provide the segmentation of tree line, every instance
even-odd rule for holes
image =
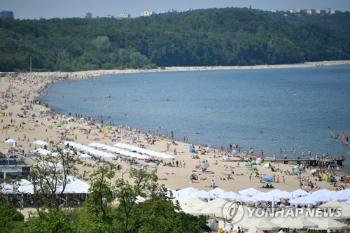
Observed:
[[[316,15],[288,14],[284,12],[271,12],[242,8],[197,10],[179,13],[169,13],[131,19],[98,18],[94,19],[69,18],[65,19],[15,20],[0,20],[0,71],[24,71],[29,69],[31,59],[33,70],[66,71],[123,68],[150,68],[168,66],[198,66],[231,65],[282,64],[310,61],[350,59],[350,13],[338,13],[334,15]]]

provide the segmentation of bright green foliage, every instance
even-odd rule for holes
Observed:
[[[228,8],[222,9],[197,10],[188,12],[155,15],[151,17],[141,17],[133,19],[122,20],[106,18],[90,19],[73,18],[69,19],[31,20],[0,20],[0,71],[29,70],[29,58],[32,57],[32,66],[34,70],[60,70],[64,71],[77,70],[123,68],[149,68],[158,66],[243,65],[294,63],[309,61],[350,59],[350,13],[338,13],[334,15],[312,15],[276,13],[242,8]]]
[[[52,209],[44,210],[40,210],[38,213],[38,217],[34,217],[30,219],[25,223],[24,232],[27,233],[69,233],[74,232],[73,229],[72,221],[70,219],[70,214],[61,210],[54,208]]]
[[[0,232],[4,233],[17,232],[21,232],[22,227],[24,219],[23,215],[19,212],[13,207],[7,204],[3,201],[1,199],[0,204]]]

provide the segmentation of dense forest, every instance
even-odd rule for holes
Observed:
[[[339,13],[332,15],[311,15],[278,13],[242,8],[217,9],[199,10],[177,13],[159,14],[148,17],[142,17],[131,19],[98,18],[90,19],[77,18],[41,20],[0,20],[0,71],[21,71],[28,70],[31,59],[33,70],[56,70],[67,71],[97,69],[126,68],[147,68],[169,66],[245,65],[295,63],[310,61],[350,59],[350,13]]]

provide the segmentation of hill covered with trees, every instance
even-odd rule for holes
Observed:
[[[149,68],[159,66],[200,66],[274,64],[296,63],[310,61],[350,59],[350,13],[339,13],[332,15],[310,15],[277,13],[241,8],[197,10],[179,13],[160,14],[149,17],[141,17],[133,19],[118,19],[108,18],[84,19],[78,18],[41,20],[0,20],[0,71],[23,71],[29,69],[29,62],[31,56],[33,70],[66,71],[97,69],[128,68]]]

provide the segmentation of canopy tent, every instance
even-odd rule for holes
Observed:
[[[242,202],[245,203],[255,203],[259,201],[254,197],[246,196],[242,195],[238,195],[236,199],[236,201]]]
[[[7,194],[18,193],[29,194],[33,194],[34,192],[34,188],[33,184],[29,181],[24,179],[20,179],[22,180],[16,182],[12,184],[4,184],[1,192]],[[68,194],[69,193],[74,193],[85,194],[89,193],[89,190],[90,186],[88,183],[77,178],[72,176],[68,176],[67,181],[67,185],[66,185],[64,193]],[[63,188],[63,186],[59,186],[57,189],[57,193],[61,192]]]
[[[313,196],[312,198],[310,194],[309,196],[306,196],[293,199],[289,201],[291,203],[289,204],[296,205],[316,205],[317,202],[313,199]]]
[[[42,140],[37,140],[32,143],[39,146],[43,146],[41,147],[46,146],[48,145],[48,143]]]
[[[39,154],[45,156],[58,156],[58,152],[52,152],[48,150],[42,148],[38,148],[34,150],[33,149],[32,153]]]
[[[117,143],[113,145],[118,148],[125,149],[130,151],[134,151],[138,153],[139,153],[153,157],[158,157],[164,159],[174,159],[175,157],[175,156],[165,153],[158,152],[147,149],[146,149],[131,145],[122,143]]]
[[[333,219],[329,218],[308,218],[309,221],[317,225],[317,228],[314,229],[319,230],[340,230],[346,227],[347,227],[347,225]]]
[[[342,190],[335,192],[331,194],[331,199],[335,201],[344,201],[350,199],[350,189],[345,189],[343,190]]]
[[[86,182],[77,178],[72,176],[68,176],[68,182],[64,191],[64,193],[74,193],[85,194],[89,193],[90,185]],[[59,189],[62,190],[62,187]]]
[[[309,193],[304,190],[300,189],[298,189],[292,192],[291,193],[291,194],[293,198],[305,196],[309,195]]]
[[[305,217],[301,217],[291,218],[293,217],[286,218],[280,217],[276,217],[271,220],[271,222],[275,224],[281,228],[300,229],[304,229],[317,228],[317,224],[314,223],[310,221],[306,218]]]
[[[90,143],[89,146],[96,147],[96,148],[106,150],[106,151],[119,154],[119,155],[129,157],[143,160],[145,159],[149,159],[149,156],[137,153],[122,149],[111,146],[105,144],[93,142],[94,143]]]
[[[65,141],[64,144],[74,148],[77,150],[81,151],[94,156],[99,157],[111,158],[116,157],[114,154],[109,153],[102,151],[97,150],[91,147],[77,143],[70,141]]]
[[[261,193],[264,193],[253,188],[248,188],[240,191],[239,190],[239,194],[242,195],[247,196],[251,196],[249,197],[255,196]]]

